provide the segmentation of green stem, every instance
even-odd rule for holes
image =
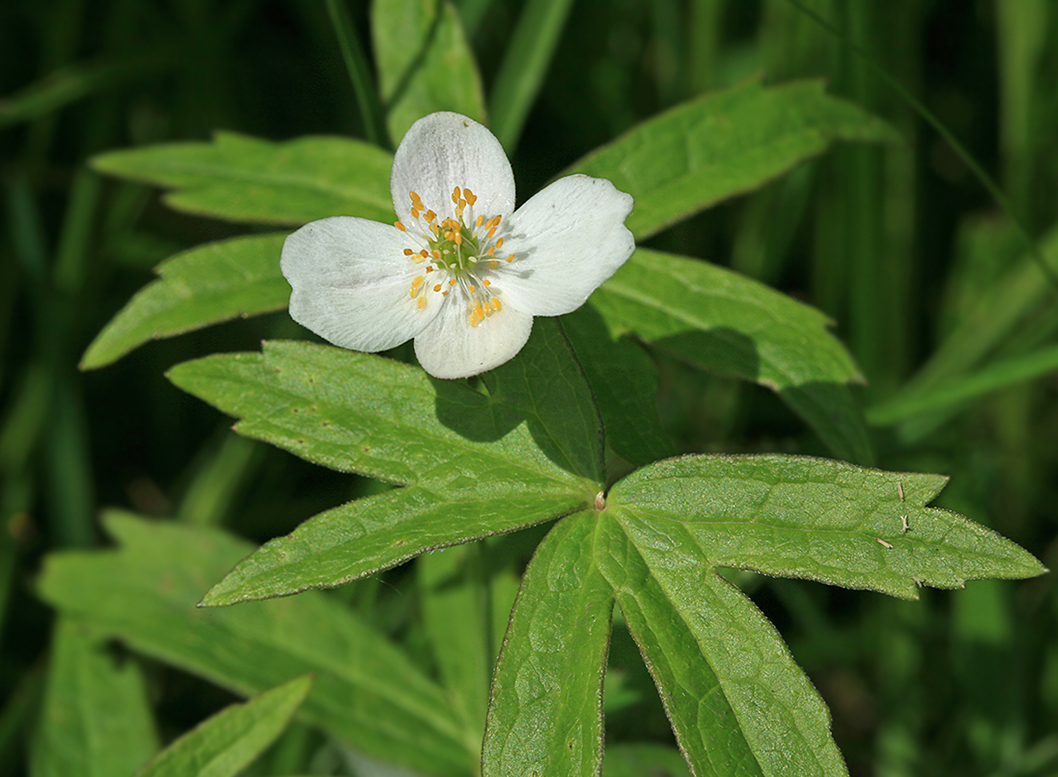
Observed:
[[[383,147],[391,147],[385,124],[383,108],[359,38],[345,7],[339,0],[324,0],[359,107],[363,120],[365,133],[369,141]]]

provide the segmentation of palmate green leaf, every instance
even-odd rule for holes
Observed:
[[[389,223],[395,218],[388,185],[393,156],[382,149],[360,141],[338,137],[310,136],[277,143],[228,132],[217,132],[212,142],[188,142],[156,145],[143,148],[108,152],[94,157],[91,164],[97,171],[130,180],[176,189],[165,196],[165,202],[178,211],[247,223],[298,225],[321,218],[338,215],[356,216]]]
[[[120,545],[118,550],[58,553],[49,557],[38,587],[44,599],[64,613],[80,617],[139,652],[195,674],[241,694],[255,694],[311,672],[316,682],[298,715],[368,756],[441,777],[465,777],[473,773],[479,755],[467,746],[468,737],[439,687],[422,674],[397,648],[338,601],[318,593],[220,610],[199,609],[194,606],[211,584],[253,548],[217,530],[141,520],[124,514],[110,513],[104,523]]]
[[[312,685],[312,677],[303,677],[263,693],[243,704],[233,705],[216,714],[171,744],[137,773],[136,777],[235,777],[273,742],[285,729],[296,711],[305,699]]]
[[[868,464],[873,458],[862,413],[846,384],[863,379],[847,350],[827,329],[828,320],[824,314],[751,279],[699,260],[640,248],[592,297],[592,303],[606,321],[613,339],[629,333],[697,367],[730,377],[757,382],[779,393],[780,397],[814,429],[837,456]]]
[[[169,374],[176,385],[241,419],[234,428],[241,434],[275,444],[313,462],[335,469],[372,476],[407,488],[352,502],[314,517],[287,536],[270,541],[210,591],[203,603],[210,606],[297,592],[310,587],[333,586],[398,564],[426,550],[460,543],[559,517],[591,503],[601,486],[602,457],[601,430],[590,392],[556,321],[540,319],[519,358],[498,368],[484,379],[490,393],[477,392],[465,382],[430,379],[421,370],[380,357],[298,342],[266,342],[262,354],[224,354],[178,365]]]
[[[626,223],[640,241],[676,222],[725,199],[756,189],[802,162],[825,151],[833,141],[899,142],[899,137],[889,125],[848,102],[826,95],[819,80],[767,87],[753,81],[725,91],[703,95],[640,124],[615,141],[588,154],[566,171],[605,178],[635,198],[635,208]]]
[[[455,111],[485,124],[485,107],[481,79],[458,14],[448,0],[376,0],[372,4],[372,34],[382,96],[387,108],[387,123],[391,137],[398,142],[416,120],[437,111]]]
[[[171,336],[238,317],[250,316],[286,308],[291,290],[279,269],[279,259],[285,234],[268,234],[228,239],[203,245],[172,257],[156,268],[160,278],[139,291],[96,337],[87,350],[80,365],[82,369],[92,369],[110,364],[149,340]]]
[[[130,775],[156,752],[158,745],[142,672],[134,661],[121,661],[108,649],[105,636],[85,622],[72,618],[61,617],[56,624],[44,701],[30,756],[30,774],[34,777],[66,777],[71,774],[86,777],[110,777],[114,775]]]
[[[607,507],[598,524],[596,556],[600,569],[613,588],[621,610],[653,676],[682,752],[696,777],[782,777],[786,775],[840,777],[847,774],[840,754],[830,735],[830,712],[795,662],[775,629],[744,595],[713,572],[708,559],[694,543],[668,543],[656,548],[624,531],[624,507]]]
[[[579,775],[591,777],[599,773],[602,755],[602,685],[609,642],[612,590],[595,565],[595,511],[585,511],[561,520],[542,542],[526,570],[496,670],[482,753],[482,772],[485,777],[525,775]]]
[[[705,565],[748,569],[776,576],[801,577],[850,588],[874,590],[903,598],[916,599],[918,585],[955,589],[970,579],[1032,577],[1046,569],[1029,553],[989,529],[952,512],[924,506],[939,493],[947,479],[937,475],[884,472],[824,459],[771,455],[752,456],[685,456],[643,468],[613,486],[607,501],[630,540],[644,553],[693,552]]]

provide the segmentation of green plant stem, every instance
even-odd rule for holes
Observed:
[[[529,0],[519,19],[517,27],[491,90],[490,111],[492,131],[510,155],[516,146],[530,108],[542,85],[570,9],[571,0]]]
[[[870,55],[850,40],[824,18],[806,7],[798,0],[787,0],[866,62],[872,70],[911,104],[917,113],[939,134],[986,189],[1011,221],[1019,236],[1023,240],[1035,262],[1054,288],[1058,291],[1058,275],[1048,265],[1036,243],[1030,236],[1015,212],[1013,204],[1003,191],[948,129],[916,98],[896,79],[876,63]]]
[[[341,0],[324,0],[360,110],[367,139],[377,145],[387,148],[391,146],[385,124],[383,108],[358,35],[345,7]]]

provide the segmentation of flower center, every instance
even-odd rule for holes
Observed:
[[[504,263],[513,263],[516,257],[513,253],[502,259],[495,256],[503,246],[504,238],[496,235],[503,216],[497,214],[486,220],[485,214],[475,214],[474,207],[478,198],[468,188],[456,186],[451,196],[455,209],[455,217],[439,218],[435,211],[426,207],[416,192],[409,192],[412,205],[411,214],[426,245],[418,253],[409,248],[403,250],[409,260],[424,267],[424,273],[413,278],[409,293],[420,309],[426,309],[430,295],[440,295],[442,302],[454,291],[467,302],[467,324],[473,328],[502,308],[498,290],[493,284],[497,269]],[[432,285],[426,277],[434,272],[440,273]],[[394,224],[401,230],[407,232],[405,225],[398,221]]]

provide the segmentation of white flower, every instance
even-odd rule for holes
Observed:
[[[413,338],[417,358],[427,372],[438,378],[460,378],[486,371],[511,359],[527,341],[534,316],[556,316],[575,310],[628,259],[634,249],[634,238],[624,224],[634,201],[606,180],[576,174],[554,182],[515,211],[515,187],[511,166],[498,140],[483,126],[459,114],[445,112],[428,115],[409,128],[394,156],[390,190],[398,220],[394,226],[354,217],[332,217],[309,223],[285,239],[280,268],[292,287],[289,312],[296,321],[337,346],[371,353],[391,348]]]

